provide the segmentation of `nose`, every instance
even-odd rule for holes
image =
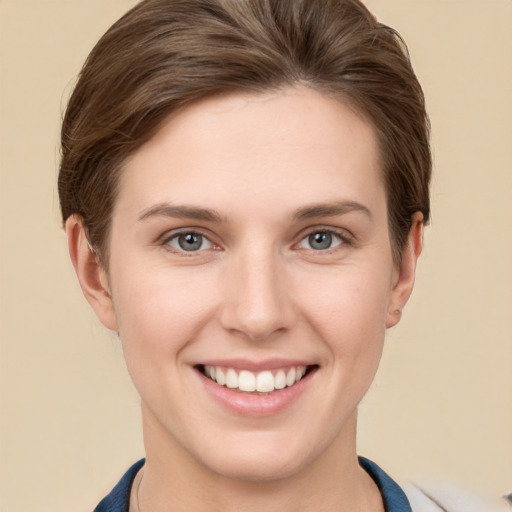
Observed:
[[[264,250],[252,247],[234,257],[224,275],[224,297],[221,315],[221,321],[225,329],[239,334],[253,341],[260,341],[270,339],[279,333],[289,330],[293,323],[294,314],[291,291],[287,283],[287,275],[278,256],[268,248]]]

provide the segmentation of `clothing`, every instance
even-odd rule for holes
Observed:
[[[423,482],[420,484],[406,483],[403,488],[409,499],[413,512],[512,512],[512,510],[505,499],[498,499],[494,501],[488,500],[484,498],[452,484],[447,482],[427,483]]]
[[[359,462],[361,466],[373,479],[381,492],[386,509],[386,512],[412,512],[409,502],[405,494],[397,483],[392,480],[382,469],[370,460],[360,457]],[[129,499],[131,487],[136,474],[143,465],[146,460],[142,459],[133,465],[124,475],[108,496],[103,499],[95,509],[94,512],[129,512]]]
[[[145,463],[145,459],[142,459],[131,466],[111,492],[111,493],[102,500],[94,510],[94,512],[129,512],[129,500],[131,487],[136,475],[139,470]]]

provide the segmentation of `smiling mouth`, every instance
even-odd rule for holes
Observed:
[[[292,366],[292,367],[254,372],[247,370],[236,370],[232,368],[216,366],[202,365],[195,367],[206,377],[215,382],[219,385],[241,393],[262,394],[269,394],[293,386],[317,368],[317,365],[303,366]]]

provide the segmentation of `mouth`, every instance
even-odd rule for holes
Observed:
[[[271,369],[255,372],[244,369],[242,370],[223,366],[197,365],[196,369],[209,379],[219,385],[229,389],[240,393],[256,395],[266,395],[273,394],[286,388],[292,387],[317,369],[319,365],[295,366]]]

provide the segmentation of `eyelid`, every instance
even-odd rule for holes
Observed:
[[[157,244],[162,246],[170,252],[181,255],[190,256],[210,250],[219,250],[220,246],[212,240],[212,235],[200,228],[192,227],[188,227],[184,228],[177,228],[166,232],[157,239]],[[212,245],[206,249],[202,249],[195,251],[187,251],[176,248],[170,245],[170,241],[184,234],[191,234],[200,235]]]
[[[320,253],[320,252],[327,253],[335,250],[341,246],[350,245],[354,245],[355,241],[355,237],[351,233],[345,229],[341,228],[337,228],[330,226],[319,225],[319,226],[308,227],[307,229],[302,231],[299,235],[299,240],[294,245],[296,246],[309,236],[316,233],[324,233],[334,235],[341,239],[342,243],[335,246],[331,248],[320,251],[312,249],[299,248],[305,250],[309,250]]]

